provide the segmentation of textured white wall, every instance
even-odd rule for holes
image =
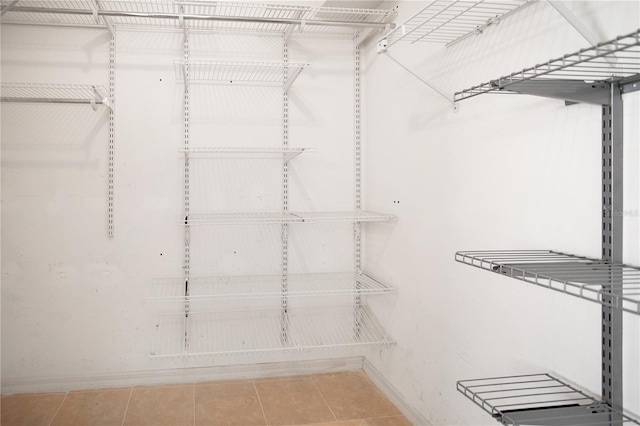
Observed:
[[[598,257],[600,244],[600,107],[587,105],[564,106],[564,102],[524,96],[486,95],[461,102],[457,114],[445,100],[371,47],[367,50],[365,87],[366,195],[369,209],[397,212],[400,219],[393,233],[375,232],[367,234],[366,267],[372,273],[399,286],[396,306],[379,306],[391,316],[389,331],[399,342],[394,352],[371,355],[374,364],[394,383],[407,400],[435,424],[494,424],[493,420],[455,390],[457,380],[526,373],[551,372],[600,394],[600,340],[599,305],[470,268],[453,261],[457,250],[524,249],[552,249]],[[455,92],[589,45],[545,2],[538,2],[486,31],[449,48],[441,46],[396,44],[389,50],[393,56],[452,96]],[[569,6],[603,41],[639,28],[638,2],[569,2]],[[640,320],[625,313],[625,397],[627,409],[640,413]],[[638,144],[638,93],[625,97],[626,107],[627,145]],[[629,253],[628,262],[640,264],[637,249],[640,238],[635,217],[624,232]],[[417,2],[400,2],[398,23],[407,19],[422,6]],[[638,205],[637,174],[629,174],[628,205]],[[637,147],[630,150],[632,162],[638,163]]]

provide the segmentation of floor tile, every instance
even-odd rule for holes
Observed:
[[[195,425],[224,425],[228,426],[237,425],[266,425],[266,423],[254,385],[252,381],[245,381],[241,382],[227,382],[200,384],[195,385]]]
[[[194,385],[188,385],[163,386],[151,387],[134,387],[131,396],[128,408],[125,416],[124,425],[137,426],[170,426],[187,425],[192,426],[194,421]]]
[[[411,422],[403,416],[394,416],[390,417],[386,417],[369,419],[364,420],[363,426],[412,426]]]
[[[131,392],[131,388],[125,388],[121,389],[114,389],[79,391],[75,391],[69,392],[51,426],[100,426],[121,425],[124,417]]]
[[[269,425],[296,425],[334,421],[336,420],[311,379],[293,379],[295,380],[265,381],[255,383],[266,418]]]
[[[346,371],[348,372],[332,373],[316,375],[313,379],[338,420],[359,419],[385,417],[402,415],[397,409],[375,386],[362,371]]]
[[[305,425],[303,426],[364,426],[364,420],[350,420],[346,421],[338,421],[330,422],[316,423]]]
[[[0,423],[4,426],[12,426],[23,425],[27,426],[49,425],[53,419],[65,398],[66,393],[57,393],[53,394],[37,394],[2,396],[1,404],[2,408]]]

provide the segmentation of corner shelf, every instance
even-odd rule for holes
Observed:
[[[502,424],[507,425],[521,425],[525,424],[546,425],[591,425],[640,424],[626,415],[595,399],[573,386],[547,373],[499,377],[457,381],[457,390],[463,394]]]
[[[188,219],[182,222],[186,225],[228,225],[251,224],[282,224],[305,223],[333,223],[346,222],[350,223],[363,222],[386,222],[398,219],[395,215],[364,211],[333,211],[331,212],[269,212],[247,213],[223,213],[191,214]]]
[[[487,26],[499,24],[500,20],[532,3],[532,0],[489,1],[468,1],[437,0],[430,2],[416,14],[405,22],[386,34],[382,39],[386,41],[386,49],[401,41],[412,43],[421,42],[442,43],[451,44],[473,35],[482,33]]]
[[[11,83],[3,82],[0,87],[1,93],[1,102],[8,102],[37,103],[54,103],[102,105],[110,106],[110,98],[108,92],[103,86],[95,85],[63,84],[16,83]]]
[[[165,278],[153,280],[152,293],[148,299],[151,302],[170,302],[232,300],[238,299],[279,298],[283,296],[282,287],[282,275],[257,275],[247,276],[190,277],[190,285],[189,296],[185,297],[184,292],[184,278]],[[363,273],[346,272],[336,273],[298,274],[291,274],[287,275],[288,290],[285,295],[289,298],[297,297],[320,296],[369,295],[395,293],[396,289],[388,286]]]
[[[640,268],[553,251],[540,250],[522,251],[460,251],[455,254],[456,261],[553,290],[635,314],[640,316]]]
[[[394,343],[365,306],[348,306],[317,309],[304,308],[300,310],[290,309],[284,315],[281,310],[237,311],[228,312],[181,314],[166,315],[156,324],[151,358],[165,358],[274,352],[299,352],[327,348],[370,346],[384,347]],[[187,328],[191,337],[189,346],[185,351],[184,338]],[[287,331],[287,338],[283,341],[282,334],[283,329]]]
[[[620,81],[621,85],[640,81],[640,29],[633,32],[579,51],[539,64],[455,93],[454,100],[459,101],[483,94],[507,92],[537,95],[579,102],[588,102],[600,104],[607,104],[610,94],[609,86],[602,82]]]

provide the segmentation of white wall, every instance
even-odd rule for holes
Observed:
[[[365,265],[368,271],[399,286],[398,303],[376,307],[391,316],[389,331],[399,341],[395,351],[370,356],[373,363],[392,381],[409,402],[435,424],[494,424],[493,420],[456,390],[457,380],[549,371],[599,395],[600,389],[600,306],[465,266],[453,261],[457,250],[524,249],[552,249],[596,257],[600,254],[600,107],[588,105],[564,106],[564,102],[524,96],[487,95],[460,102],[460,111],[454,113],[450,104],[369,45],[365,63],[366,194],[368,209],[396,212],[400,219],[393,233],[371,232],[367,236]],[[424,44],[396,44],[389,51],[396,58],[452,96],[455,92],[589,45],[545,2],[538,2],[486,31],[449,48]],[[569,6],[603,41],[638,29],[640,13],[638,2],[569,2]],[[625,313],[625,405],[632,413],[640,414],[640,322],[637,317]],[[627,145],[638,144],[638,93],[625,96]],[[631,217],[625,232],[629,263],[639,265],[637,219]],[[637,175],[631,171],[627,185],[628,207],[638,206]],[[420,2],[400,1],[398,23],[407,19],[421,7]],[[631,162],[637,164],[637,148],[630,148]]]

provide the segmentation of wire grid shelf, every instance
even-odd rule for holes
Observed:
[[[395,15],[395,11],[371,9],[315,7],[261,3],[221,2],[210,0],[193,1],[149,0],[100,0],[96,2],[89,0],[21,0],[5,12],[2,18],[3,23],[44,24],[92,26],[106,27],[105,18],[115,27],[145,27],[198,29],[205,30],[254,31],[272,33],[283,33],[293,25],[298,31],[308,33],[351,33],[354,28],[384,28],[385,24]],[[2,0],[1,4],[3,8],[11,5],[13,0]]]
[[[387,41],[387,48],[400,41],[413,43],[420,42],[443,43],[449,44],[459,41],[472,35],[480,34],[489,26],[498,24],[502,19],[531,3],[531,0],[508,0],[496,1],[492,0],[480,1],[463,1],[437,0],[430,2],[416,14],[405,22],[386,34],[383,39]]]
[[[540,424],[571,425],[608,425],[625,423],[630,424],[638,424],[635,420],[598,401],[584,392],[549,374],[539,374],[508,376],[458,381],[456,389],[500,422],[506,425]]]
[[[640,268],[606,261],[546,250],[516,251],[462,251],[455,254],[456,261],[570,295],[640,315]]]
[[[174,60],[174,66],[176,78],[181,81],[187,81],[186,77],[188,73],[188,81],[212,82],[246,84],[258,84],[281,85],[286,84],[290,86],[303,69],[310,65],[303,63],[236,61],[196,60]],[[283,72],[286,68],[287,78],[283,79]]]
[[[526,81],[571,80],[584,82],[617,81],[636,76],[640,73],[640,29],[629,34],[620,36],[612,40],[601,43],[544,63],[536,65],[467,89],[454,94],[454,100],[458,101],[489,92],[508,91],[510,86]]]
[[[185,297],[184,291],[185,287],[184,278],[162,278],[154,280],[149,301],[154,302],[203,301],[282,297],[282,275],[254,275],[248,276],[190,277],[189,282],[189,296]],[[363,273],[345,272],[337,273],[293,274],[287,275],[288,289],[286,297],[330,296],[386,294],[396,292],[395,288],[386,285]]]
[[[32,102],[55,103],[103,104],[108,106],[110,102],[108,91],[103,86],[95,85],[63,84],[18,83],[3,82],[0,86],[1,98],[2,102]]]
[[[186,225],[230,225],[253,224],[276,224],[309,223],[372,222],[392,221],[398,219],[395,215],[364,211],[355,211],[343,212],[337,211],[335,212],[267,212],[245,213],[223,213],[191,214],[187,220],[182,221]]]
[[[179,152],[190,154],[213,155],[222,155],[235,154],[250,155],[255,154],[280,155],[286,162],[305,152],[313,152],[314,148],[278,147],[200,147],[187,146],[179,148]]]
[[[179,314],[165,315],[156,323],[151,358],[185,357],[209,355],[242,354],[276,352],[300,352],[312,349],[365,346],[386,346],[394,343],[366,306],[312,308],[296,310],[291,308],[284,316],[281,310],[238,311],[195,314]],[[188,336],[186,345],[184,335]],[[287,337],[283,339],[283,330]]]

